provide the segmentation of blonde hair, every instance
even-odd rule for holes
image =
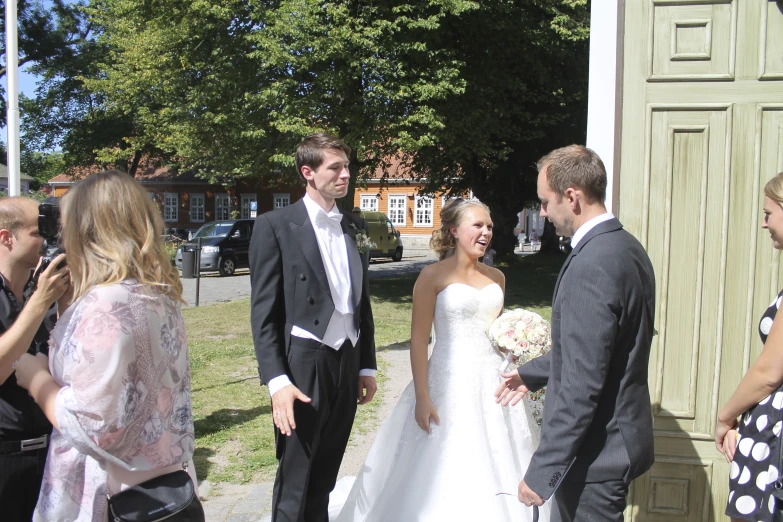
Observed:
[[[764,195],[775,201],[780,205],[783,206],[783,172],[779,173],[767,182],[764,188]]]
[[[457,227],[462,221],[470,208],[481,208],[485,210],[489,213],[489,208],[484,204],[477,200],[466,200],[459,197],[448,202],[440,211],[441,225],[439,229],[434,231],[430,240],[430,248],[439,256],[440,261],[453,254],[456,248],[456,240],[451,231],[451,227]]]
[[[161,215],[141,185],[127,174],[113,169],[87,177],[74,185],[62,198],[63,236],[74,287],[74,300],[86,293],[92,286],[117,283],[129,279],[136,279],[139,283],[156,287],[163,293],[178,301],[182,301],[182,284],[164,249],[160,235],[164,229]]]

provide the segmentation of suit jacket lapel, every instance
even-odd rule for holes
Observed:
[[[292,220],[289,224],[297,240],[306,260],[315,274],[319,282],[331,298],[331,293],[327,276],[316,235],[303,201],[301,199],[293,205],[294,215]]]
[[[557,279],[553,296],[553,306],[556,298],[561,280],[571,261],[592,238],[604,233],[622,229],[622,226],[617,218],[613,218],[600,223],[591,229],[579,242],[576,248],[573,249],[567,258],[559,274]]]
[[[347,215],[343,215],[343,219],[341,223],[348,256],[348,261],[351,279],[351,285],[354,307],[358,306],[361,298],[362,290],[362,278],[363,272],[361,259],[355,239],[356,232],[350,228],[350,224],[346,222],[349,219]]]
[[[565,272],[571,260],[575,254],[575,250],[572,250],[569,254],[562,267],[557,278],[552,301],[554,307],[555,300],[558,292],[560,283]]]

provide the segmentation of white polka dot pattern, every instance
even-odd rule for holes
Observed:
[[[775,522],[777,502],[772,495],[775,481],[781,479],[777,461],[783,434],[783,385],[781,387],[744,413],[738,427],[739,437],[737,448],[729,472],[729,491],[726,515],[732,518],[760,522]],[[759,332],[762,343],[766,342],[778,309],[783,303],[783,291],[781,291],[761,318],[759,325]]]

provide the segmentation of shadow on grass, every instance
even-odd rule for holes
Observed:
[[[219,432],[255,419],[260,415],[271,414],[271,405],[266,405],[243,410],[241,409],[221,409],[214,412],[202,419],[194,421],[195,434],[200,438]]]
[[[194,452],[193,459],[196,470],[197,480],[202,481],[208,477],[213,465],[209,459],[215,456],[216,452],[210,448],[200,447],[196,447]]]
[[[393,343],[382,347],[376,347],[376,352],[391,351],[395,351],[399,350],[404,351],[409,351],[410,347],[410,341],[409,339],[402,342],[397,343]]]
[[[396,304],[412,304],[412,294],[417,275],[399,277],[378,279],[371,281],[370,288],[370,292],[373,299],[383,302],[390,302]]]
[[[252,380],[256,380],[258,379],[257,375],[245,378],[226,382],[208,386],[205,386],[200,388],[196,388],[192,389],[193,393],[211,389],[216,388],[228,386],[233,384],[237,384],[248,381]]]
[[[506,259],[498,267],[506,277],[506,284],[505,307],[510,308],[520,307],[525,308],[542,308],[551,307],[554,289],[557,278],[566,256],[558,254],[539,253],[533,255],[522,257],[517,256]]]

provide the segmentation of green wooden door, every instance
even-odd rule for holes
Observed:
[[[656,329],[649,370],[654,419],[656,463],[652,470],[632,485],[627,520],[674,522],[723,520],[728,493],[729,466],[714,445],[712,435],[718,408],[726,401],[761,348],[756,323],[783,283],[768,234],[760,229],[762,189],[767,180],[783,169],[783,3],[765,0],[704,1],[696,0],[627,0],[625,14],[619,216],[625,227],[642,241],[654,264],[657,282]]]

